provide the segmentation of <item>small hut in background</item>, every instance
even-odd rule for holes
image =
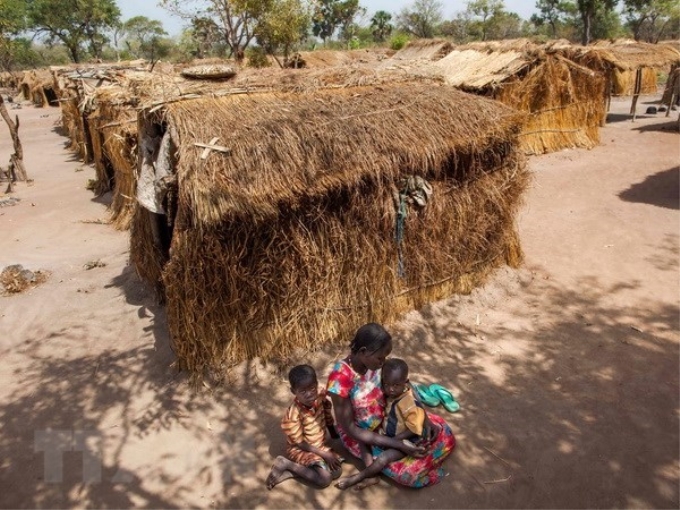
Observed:
[[[612,96],[633,96],[637,94],[656,94],[658,90],[658,72],[668,73],[670,66],[680,64],[680,52],[670,44],[655,44],[632,41],[616,41],[614,42],[599,42],[588,49],[592,51],[599,53],[602,59],[609,63],[612,71]]]
[[[465,91],[495,99],[518,110],[529,114],[529,118],[520,136],[521,149],[528,154],[539,154],[574,147],[591,148],[599,143],[599,128],[604,121],[605,111],[605,80],[603,76],[560,55],[544,49],[525,40],[504,42],[476,43],[456,48],[443,58],[421,69],[443,79],[445,83]]]
[[[18,87],[25,100],[32,101],[34,105],[39,107],[50,106],[59,106],[59,97],[58,90],[55,88],[52,76],[49,70],[43,69],[38,70],[32,70],[24,72],[23,77]]]
[[[522,258],[514,219],[529,178],[517,139],[524,116],[496,102],[441,86],[405,84],[323,90],[303,94],[277,93],[237,94],[178,101],[143,110],[140,116],[140,179],[137,196],[143,207],[137,208],[131,232],[131,259],[142,277],[163,289],[167,304],[169,328],[174,349],[182,365],[200,376],[206,368],[219,370],[248,358],[285,356],[300,348],[311,349],[331,340],[346,339],[364,321],[391,321],[404,312],[457,292],[467,292],[481,283],[492,269],[506,263],[516,265]]]

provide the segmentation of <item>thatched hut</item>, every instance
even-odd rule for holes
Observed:
[[[140,180],[137,209],[131,232],[131,259],[142,277],[163,289],[167,305],[170,336],[181,365],[199,375],[207,369],[220,369],[257,355],[266,358],[285,356],[299,348],[309,349],[348,336],[364,321],[391,321],[403,312],[457,292],[470,292],[492,269],[504,263],[517,264],[522,256],[515,226],[515,215],[529,177],[517,142],[523,116],[502,104],[441,86],[406,84],[391,86],[321,90],[306,94],[267,93],[204,98],[172,102],[140,113]]]
[[[316,69],[321,68],[373,64],[388,58],[394,54],[394,51],[386,48],[370,48],[372,49],[350,50],[318,50],[298,52],[292,55],[285,64],[286,67],[299,69],[306,68]]]
[[[477,44],[460,47],[424,69],[429,73],[442,78],[448,84],[462,90],[492,98],[531,115],[520,137],[522,150],[528,154],[539,154],[574,147],[590,148],[599,144],[599,129],[604,120],[605,112],[605,81],[603,76],[587,68],[526,41],[522,40],[503,44]]]
[[[59,106],[58,94],[54,87],[52,75],[49,70],[45,69],[24,71],[23,77],[19,85],[19,89],[24,98],[33,102],[35,106],[41,107],[48,106]]]
[[[658,75],[659,71],[668,72],[670,66],[680,64],[680,52],[670,44],[655,44],[632,41],[616,41],[614,42],[600,42],[589,48],[590,51],[598,53],[601,58],[609,64],[612,74],[612,89],[611,94],[615,96],[632,96],[638,94],[656,94],[658,86]]]

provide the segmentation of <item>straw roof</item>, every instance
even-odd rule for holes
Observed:
[[[434,74],[442,76],[446,84],[467,89],[480,89],[491,85],[495,85],[518,73],[530,65],[533,61],[526,53],[514,51],[493,52],[489,53],[471,49],[465,50],[454,50],[445,57],[432,65],[430,69]]]
[[[408,42],[405,47],[400,50],[392,56],[391,61],[418,60],[429,60],[433,61],[438,60],[450,52],[453,48],[453,44],[449,41],[442,39],[417,39]]]
[[[585,50],[599,54],[601,58],[620,70],[624,71],[647,67],[648,68],[664,68],[674,64],[680,63],[680,51],[670,44],[656,44],[637,42],[618,42],[610,43],[602,42],[594,46],[589,47]]]
[[[473,97],[449,88],[418,85],[405,85],[400,87],[349,89],[341,92],[320,90],[307,99],[283,94],[242,95],[225,98],[205,98],[168,104],[165,108],[165,120],[174,128],[179,160],[177,171],[184,203],[190,204],[194,221],[199,224],[215,224],[229,217],[247,217],[252,221],[262,221],[277,214],[281,208],[292,207],[304,197],[311,198],[329,193],[350,181],[358,185],[362,180],[392,177],[404,170],[425,174],[441,171],[457,146],[481,149],[489,144],[489,138],[518,124],[518,114],[492,101]],[[213,153],[206,159],[202,158],[203,149],[194,144],[208,143],[216,137],[229,153]]]

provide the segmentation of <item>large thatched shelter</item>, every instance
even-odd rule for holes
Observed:
[[[447,84],[462,90],[492,98],[531,115],[520,137],[522,150],[528,154],[538,154],[573,147],[593,147],[599,143],[599,128],[604,121],[605,111],[605,80],[603,76],[553,52],[545,50],[525,40],[502,43],[480,43],[456,48],[445,57],[422,69],[443,79]]]
[[[333,340],[345,340],[364,321],[393,321],[400,313],[456,292],[469,292],[497,265],[518,263],[521,255],[514,218],[529,177],[517,141],[523,116],[499,103],[441,86],[403,83],[395,86],[323,89],[303,94],[280,93],[236,94],[172,102],[144,110],[140,116],[140,178],[137,209],[131,232],[131,259],[141,276],[164,291],[173,346],[182,365],[195,373],[222,368],[247,358],[284,356],[299,348],[311,348]]]

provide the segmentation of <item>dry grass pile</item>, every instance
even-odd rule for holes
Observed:
[[[528,154],[539,154],[574,147],[591,148],[599,143],[599,129],[605,118],[605,76],[571,61],[551,51],[546,51],[524,40],[493,44],[474,44],[454,50],[445,57],[427,68],[428,73],[441,77],[448,84],[466,91],[492,98],[531,115],[521,135],[521,149]]]
[[[0,294],[6,295],[20,293],[26,290],[37,286],[45,282],[49,276],[49,272],[41,270],[33,271],[26,269],[20,264],[6,266],[0,273]]]
[[[0,88],[13,89],[18,89],[19,85],[23,78],[23,73],[18,72],[14,72],[2,71],[0,74]]]
[[[360,89],[322,90],[306,95],[282,94],[237,95],[169,103],[161,110],[144,114],[144,122],[167,130],[177,148],[175,205],[166,209],[167,217],[138,209],[132,228],[131,259],[143,277],[164,287],[173,346],[182,365],[200,376],[206,370],[220,370],[249,357],[283,357],[298,349],[313,349],[328,341],[345,340],[365,321],[390,322],[406,311],[457,292],[467,292],[481,283],[492,269],[504,263],[519,264],[521,253],[515,226],[515,215],[528,180],[524,159],[516,144],[523,116],[499,103],[441,86],[411,84]],[[410,176],[422,177],[434,191],[423,209],[407,201],[404,180]],[[201,144],[211,143],[221,146],[207,152]],[[398,210],[409,212],[400,219]]]

